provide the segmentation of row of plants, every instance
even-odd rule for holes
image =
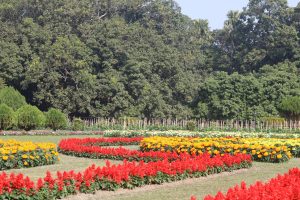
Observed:
[[[0,170],[12,169],[19,168],[23,168],[39,166],[53,164],[57,162],[59,158],[58,159],[58,154],[57,149],[55,144],[51,143],[34,143],[28,141],[24,142],[13,140],[0,140]]]
[[[170,131],[168,130],[177,131],[187,131],[194,132],[192,131],[205,132],[240,132],[244,133],[251,132],[259,134],[262,133],[275,133],[280,134],[291,133],[295,133],[300,134],[300,129],[296,129],[282,128],[279,126],[276,128],[271,127],[265,128],[259,128],[261,127],[253,128],[242,128],[226,127],[222,127],[214,126],[202,128],[190,128],[187,126],[165,125],[149,125],[142,127],[138,125],[129,125],[125,127],[124,126],[123,124],[110,124],[108,125],[104,123],[103,124],[83,125],[81,128],[86,131],[95,131],[99,130],[108,131],[112,130],[123,131],[134,131],[138,130],[147,131]]]
[[[114,130],[113,130],[104,131],[104,136],[107,137],[150,137],[154,136],[173,137],[196,137],[209,138],[222,137],[226,137],[230,136],[231,137],[252,138],[280,138],[284,139],[291,138],[300,138],[300,134],[294,133],[265,133],[259,132],[261,133],[255,132],[225,132],[211,131],[207,132],[185,131],[184,130],[178,131],[173,130],[165,131],[158,131],[140,130],[130,131],[122,130],[124,131]]]
[[[67,139],[68,142],[72,141],[78,145],[89,146],[123,146],[132,145],[136,145],[140,144],[140,143],[143,138],[141,137],[137,137],[135,138],[90,138],[80,139],[79,141],[75,139]]]
[[[291,138],[300,138],[300,134],[294,133],[268,133],[246,132],[224,132],[212,131],[206,132],[186,131],[182,130],[178,131],[173,130],[165,131],[155,131],[143,130],[127,131],[125,130],[121,131],[117,130],[95,131],[82,131],[80,127],[83,123],[83,121],[79,119],[73,121],[71,129],[75,130],[74,124],[77,123],[77,131],[63,130],[56,131],[50,130],[33,130],[27,131],[13,130],[1,131],[0,134],[4,136],[15,135],[101,135],[105,137],[124,137],[128,138],[137,137],[151,137],[155,136],[172,137],[202,137],[206,138],[223,137],[228,137],[255,138],[280,138],[284,139]]]
[[[40,110],[35,106],[32,106],[27,103],[24,96],[21,95],[18,91],[11,87],[5,87],[0,90],[0,130],[27,130],[25,131],[34,130],[40,128],[42,129],[49,128],[53,130],[63,129],[64,130],[84,130],[84,123],[81,119],[77,118],[73,119],[72,123],[68,123],[68,116],[61,111],[57,109],[51,108],[45,113]]]
[[[105,132],[101,131],[64,131],[42,130],[19,131],[16,131],[10,130],[8,131],[1,131],[0,134],[2,136],[21,136],[23,135],[32,136],[36,135],[41,136],[62,136],[67,135],[71,136],[82,135],[96,135],[103,136]]]
[[[147,162],[160,160],[167,159],[171,161],[178,159],[182,155],[175,152],[164,152],[156,151],[142,152],[138,150],[132,150],[120,146],[125,146],[131,144],[131,142],[141,141],[143,138],[138,137],[136,138],[126,138],[127,142],[124,142],[124,138],[103,138],[99,139],[95,138],[83,138],[85,139],[74,138],[62,139],[58,145],[58,151],[64,154],[79,157],[84,157],[98,159],[106,159],[123,160],[125,159],[131,161],[143,161]],[[117,144],[121,147],[116,148],[108,147],[102,147],[106,145],[100,145],[103,144],[108,144],[112,145]]]
[[[179,153],[186,152],[192,155],[197,155],[205,153],[212,155],[222,155],[226,153],[234,155],[240,153],[248,154],[252,156],[253,160],[257,161],[268,162],[283,162],[289,160],[292,156],[296,157],[300,157],[300,139],[285,139],[263,138],[241,138],[237,137],[205,138],[197,138],[175,137],[148,137],[150,138],[145,138],[141,141],[140,148],[143,152],[155,151],[168,152],[175,152]]]
[[[48,127],[54,130],[66,128],[67,124],[67,116],[59,110],[51,108],[48,112],[44,113],[34,106],[29,105],[25,105],[21,107],[15,111],[10,107],[5,104],[0,104],[0,130],[6,130],[14,128],[22,130],[22,129],[27,131],[38,128]]]
[[[203,200],[235,200],[239,199],[268,200],[280,199],[283,200],[300,200],[300,168],[289,169],[289,172],[283,175],[279,175],[275,178],[271,179],[270,181],[266,183],[258,182],[248,187],[246,185],[243,181],[240,186],[236,185],[236,186],[229,189],[225,195],[221,191],[214,197],[210,195],[206,196]],[[196,200],[197,198],[193,195],[190,200]]]
[[[76,173],[74,171],[64,172],[58,172],[55,178],[49,171],[44,179],[41,178],[35,183],[28,178],[21,174],[16,175],[12,173],[7,175],[4,171],[0,176],[0,199],[32,199],[36,200],[49,199],[57,199],[65,197],[72,194],[83,193],[93,193],[97,190],[115,190],[119,188],[126,188],[130,189],[149,184],[160,184],[167,182],[175,181],[193,177],[198,177],[216,173],[250,167],[251,165],[251,156],[240,154],[234,156],[227,154],[223,157],[219,156],[212,158],[207,154],[199,156],[191,156],[187,154],[182,154],[175,160],[170,162],[168,159],[145,163],[144,161],[136,162],[129,162],[125,160],[122,164],[112,165],[107,161],[106,166],[102,167],[91,166],[82,172]]]

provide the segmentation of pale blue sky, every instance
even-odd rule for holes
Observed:
[[[213,29],[221,28],[223,27],[223,23],[226,19],[226,16],[229,10],[242,10],[242,8],[246,6],[248,2],[248,0],[176,0],[182,8],[182,12],[190,17],[194,19],[208,19],[209,23],[209,26]],[[290,6],[294,7],[298,4],[299,0],[288,0]]]

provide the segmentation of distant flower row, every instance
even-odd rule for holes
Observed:
[[[257,161],[270,162],[281,162],[286,161],[293,156],[300,157],[300,139],[284,139],[262,138],[242,138],[238,137],[204,138],[195,138],[173,137],[151,137],[143,139],[140,146],[142,151],[150,151],[173,152],[181,153],[182,152],[186,152],[193,155],[197,155],[207,153],[213,156],[218,155],[223,155],[227,153],[234,155],[240,153],[247,154],[251,155],[253,159]]]

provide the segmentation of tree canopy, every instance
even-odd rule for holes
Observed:
[[[6,85],[13,87],[26,97],[27,101],[44,111],[54,107],[73,117],[119,117],[180,118],[235,119],[251,119],[262,117],[279,115],[281,102],[286,96],[300,96],[299,60],[300,56],[299,39],[300,27],[295,18],[294,8],[289,7],[286,0],[251,0],[242,12],[229,11],[223,30],[211,30],[206,20],[193,20],[181,13],[181,9],[175,0],[137,0],[133,1],[123,0],[31,0],[1,0],[0,5],[0,88]]]

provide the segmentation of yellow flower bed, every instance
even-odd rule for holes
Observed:
[[[0,140],[0,170],[16,168],[31,167],[44,165],[53,164],[58,160],[58,154],[57,149],[55,144],[51,143],[42,143],[24,142],[13,140]]]
[[[149,150],[158,151],[176,152],[179,153],[186,152],[192,154],[200,154],[207,153],[211,155],[222,155],[225,153],[236,154],[240,153],[251,154],[253,158],[253,160],[265,162],[281,162],[286,161],[292,157],[300,157],[300,139],[286,139],[264,138],[241,138],[237,137],[229,138],[195,138],[173,137],[151,137],[149,138],[144,138],[141,142],[140,147],[142,151],[151,151]]]

